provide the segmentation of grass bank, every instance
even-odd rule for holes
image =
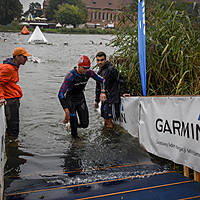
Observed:
[[[54,33],[71,34],[114,34],[115,32],[115,30],[113,29],[103,29],[103,30],[99,28],[61,28],[57,29],[49,28],[41,28],[42,33],[43,32],[50,33]],[[8,26],[9,25],[0,25],[0,32],[21,32],[23,25],[20,25],[15,23]],[[27,27],[30,32],[33,32],[34,30],[34,28],[32,27]]]

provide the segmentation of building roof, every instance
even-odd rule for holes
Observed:
[[[118,10],[122,8],[122,7],[127,5],[131,3],[133,1],[131,0],[82,0],[82,1],[86,6],[88,8],[99,8],[106,9],[104,8],[111,9],[118,9]]]

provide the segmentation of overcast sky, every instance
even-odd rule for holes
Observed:
[[[43,8],[43,1],[45,0],[20,0],[20,1],[23,6],[23,12],[27,11],[29,8],[29,4],[33,2],[35,3],[36,2],[40,3]]]

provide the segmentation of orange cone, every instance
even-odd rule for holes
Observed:
[[[21,34],[26,35],[30,34],[30,33],[27,28],[28,27],[24,26],[21,32]]]

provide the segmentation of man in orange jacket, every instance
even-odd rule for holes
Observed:
[[[7,126],[6,133],[7,131],[8,136],[12,136],[17,137],[19,133],[19,111],[20,101],[19,101],[23,94],[21,89],[19,85],[17,85],[18,80],[19,82],[19,77],[18,72],[20,65],[24,65],[25,64],[27,60],[27,56],[31,56],[32,55],[27,52],[27,50],[21,47],[17,47],[19,48],[15,48],[13,54],[13,58],[9,58],[3,61],[3,64],[0,64],[0,105],[4,103],[5,103],[5,111]]]

